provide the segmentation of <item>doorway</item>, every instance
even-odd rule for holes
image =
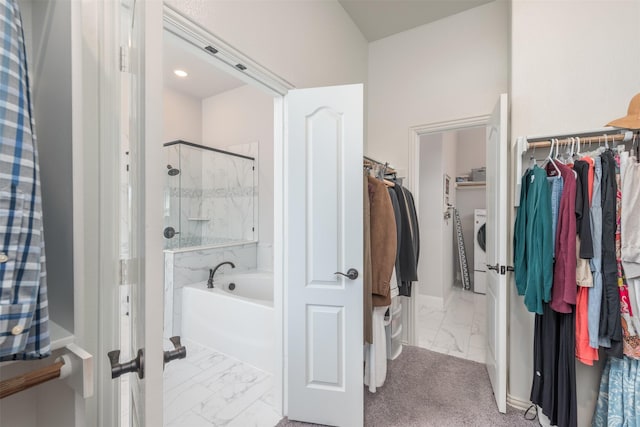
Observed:
[[[278,379],[275,372],[276,330],[273,293],[273,196],[274,96],[251,82],[244,81],[216,65],[219,49],[210,44],[204,49],[185,40],[185,35],[170,28],[164,31],[163,54],[164,99],[163,106],[163,142],[168,171],[164,189],[165,230],[175,230],[165,233],[165,350],[173,349],[169,337],[180,336],[188,350],[185,360],[166,366],[164,373],[164,425],[273,425],[280,419],[280,409],[276,409],[275,390]]]
[[[484,363],[486,348],[485,328],[486,322],[485,281],[484,240],[481,247],[477,244],[478,224],[486,215],[485,169],[486,149],[486,127],[469,127],[420,135],[419,214],[424,236],[429,236],[429,245],[424,244],[425,254],[421,257],[418,269],[418,277],[429,277],[433,280],[421,282],[416,294],[418,346],[437,352]]]
[[[282,335],[282,298],[281,259],[276,253],[282,245],[276,230],[282,215],[276,204],[279,163],[278,152],[282,144],[283,95],[293,86],[265,70],[206,31],[165,5],[163,9],[162,66],[155,74],[163,81],[154,96],[154,105],[161,105],[158,137],[149,142],[157,156],[161,176],[147,172],[148,192],[162,196],[161,209],[153,212],[164,216],[164,223],[153,251],[164,256],[163,345],[165,352],[181,344],[186,347],[186,358],[164,366],[163,387],[144,389],[147,401],[164,401],[164,425],[274,425],[281,417],[283,408]],[[122,380],[122,425],[136,425],[136,404],[133,381]],[[249,338],[247,316],[255,316],[255,329],[263,328],[266,332]],[[196,306],[205,298],[211,299],[216,294],[218,309],[206,304],[198,313]],[[211,337],[211,330],[218,332],[215,339],[207,341],[202,337]],[[124,330],[120,340],[126,343],[129,335]],[[242,302],[245,313],[237,309]],[[170,338],[181,337],[180,344]],[[232,299],[236,309],[229,309]]]

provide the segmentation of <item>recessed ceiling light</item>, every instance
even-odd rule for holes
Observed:
[[[179,77],[184,78],[188,76],[188,73],[185,71],[180,69],[176,69],[175,71],[174,69],[174,74]]]

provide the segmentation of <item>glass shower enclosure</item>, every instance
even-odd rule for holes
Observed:
[[[254,210],[256,202],[255,158],[245,155],[179,140],[164,144],[167,156],[165,193],[164,194],[164,249],[173,249],[226,244],[255,240]]]

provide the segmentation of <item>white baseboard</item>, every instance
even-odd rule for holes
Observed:
[[[528,401],[522,400],[507,393],[507,404],[515,409],[526,410],[532,405],[531,401]]]

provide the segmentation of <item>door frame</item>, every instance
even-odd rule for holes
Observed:
[[[284,272],[285,259],[284,234],[286,230],[285,215],[285,203],[286,195],[284,191],[287,175],[285,159],[287,155],[284,143],[286,107],[285,97],[289,90],[294,89],[294,85],[272,72],[226,42],[214,33],[195,22],[190,18],[167,4],[163,4],[159,20],[154,15],[154,22],[160,22],[156,31],[156,41],[162,36],[162,32],[166,30],[176,33],[187,41],[199,46],[213,45],[218,51],[212,62],[223,71],[273,96],[274,139],[273,143],[274,191],[274,212],[273,260],[275,333],[275,366],[274,373],[275,395],[275,409],[282,415],[287,414],[286,385],[285,323],[286,318],[285,295],[286,290]],[[147,93],[146,106],[153,105],[158,106],[162,105],[162,82],[161,73],[156,70],[155,74],[161,80],[153,88],[161,87],[156,93]],[[156,107],[153,115],[145,113],[147,129],[154,124],[162,121],[161,107]],[[157,254],[162,254],[162,242],[156,248]],[[235,64],[242,64],[246,66],[245,70],[238,69]],[[156,58],[161,55],[156,48],[152,54]],[[160,156],[160,148],[157,148],[157,155]],[[160,135],[152,141],[160,140]],[[161,231],[161,224],[157,229]]]
[[[417,215],[420,216],[420,205],[419,201],[420,195],[419,187],[420,177],[420,137],[426,135],[469,128],[487,126],[491,115],[487,113],[486,115],[472,116],[452,120],[436,122],[413,126],[409,128],[408,143],[408,167],[407,176],[408,180],[407,187],[413,194]],[[418,345],[417,317],[418,319],[417,301],[417,294],[415,291],[410,298],[407,307],[407,311],[403,310],[403,324],[407,324],[406,335],[403,330],[403,343],[411,345]]]

